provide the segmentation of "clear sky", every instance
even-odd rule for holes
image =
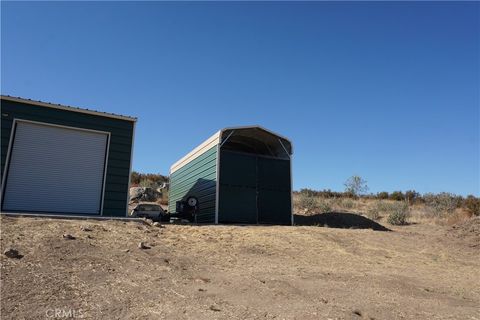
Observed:
[[[219,129],[227,126],[259,124],[290,138],[294,145],[293,179],[295,189],[304,188],[343,190],[343,182],[355,173],[367,180],[371,192],[414,189],[422,193],[447,191],[462,194],[480,194],[480,98],[479,93],[480,3],[415,2],[397,3],[386,2],[348,3],[228,2],[192,3],[58,2],[36,3],[1,2],[1,93],[10,95],[119,113],[138,117],[133,166],[136,171],[168,174],[170,165]]]

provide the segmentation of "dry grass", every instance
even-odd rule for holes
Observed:
[[[17,218],[1,216],[1,248],[16,248],[24,257],[20,259],[1,258],[1,319],[45,319],[47,311],[53,308],[81,310],[82,319],[377,319],[476,319],[480,303],[479,252],[480,222],[478,218],[456,228],[432,225],[412,225],[392,228],[393,232],[312,227],[264,226],[193,226],[171,225],[161,228],[132,222],[110,221],[89,221],[37,218]],[[66,233],[75,236],[76,240],[66,240],[61,236]],[[151,249],[142,250],[137,247],[141,240]]]
[[[330,198],[312,197],[311,201],[322,204],[322,208],[327,208],[330,210],[319,210],[319,206],[306,208],[301,205],[305,202],[300,194],[294,194],[293,200],[294,206],[294,212],[298,214],[309,215],[328,212],[340,212],[355,213],[369,218],[376,221],[387,223],[387,219],[389,215],[401,202],[392,200],[380,200],[370,199]],[[472,214],[465,209],[461,208],[457,208],[450,212],[432,208],[424,204],[408,205],[408,223],[414,223],[444,225],[451,225],[465,221],[471,218]]]

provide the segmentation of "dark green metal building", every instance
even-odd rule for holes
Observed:
[[[17,213],[108,216],[126,217],[135,126],[136,118],[7,96],[1,96],[1,171],[2,175],[1,196],[1,212]]]
[[[280,224],[289,225],[293,224],[292,208],[292,187],[291,166],[292,144],[288,139],[259,126],[227,128],[220,130],[181,159],[172,165],[170,172],[169,211],[175,213],[177,201],[184,201],[191,196],[196,197],[199,202],[199,211],[196,216],[197,222],[204,223]]]

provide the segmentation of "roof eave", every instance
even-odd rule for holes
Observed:
[[[136,122],[138,118],[133,117],[104,112],[82,108],[76,107],[50,103],[36,100],[27,99],[19,97],[14,97],[6,95],[1,95],[1,99],[4,100],[34,105],[51,108],[68,111],[87,114],[117,119],[134,122]]]

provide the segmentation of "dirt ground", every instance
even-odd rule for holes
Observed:
[[[343,229],[309,226],[202,226],[168,225],[162,228],[137,222],[51,219],[1,216],[1,253],[10,248],[17,249],[22,258],[1,257],[1,319],[44,319],[72,317],[88,319],[473,319],[480,320],[480,219],[474,219],[465,224],[452,227],[419,224],[392,228],[391,232],[366,229]],[[144,242],[148,249],[139,249],[138,242]],[[63,234],[71,234],[76,239],[64,239]]]

